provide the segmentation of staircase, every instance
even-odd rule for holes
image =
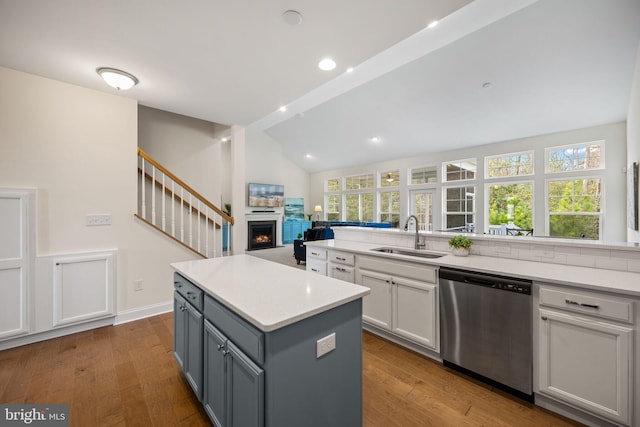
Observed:
[[[233,218],[199,194],[138,147],[138,199],[137,212],[134,216],[171,239],[186,247],[203,258],[210,258],[223,256],[231,254]]]

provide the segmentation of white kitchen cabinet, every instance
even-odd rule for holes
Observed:
[[[401,261],[387,260],[373,257],[359,256],[356,277],[357,284],[371,288],[371,293],[363,299],[363,321],[367,323],[435,351],[439,351],[439,313],[437,277],[437,268],[429,265]]]
[[[538,325],[538,359],[537,370],[538,388],[535,392],[548,396],[610,421],[624,425],[631,425],[633,386],[633,325],[625,324],[633,320],[633,301],[614,296],[549,286],[541,286]]]
[[[327,253],[328,264],[327,265],[327,274],[328,276],[352,283],[355,283],[355,255],[350,253],[330,250]]]
[[[311,271],[323,275],[327,276],[327,250],[313,247],[306,246],[306,271]]]

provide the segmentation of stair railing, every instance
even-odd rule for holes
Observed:
[[[227,255],[231,253],[232,245],[232,227],[235,219],[221,210],[185,183],[141,149],[138,147],[138,211],[134,216],[195,253],[205,258],[209,258]]]

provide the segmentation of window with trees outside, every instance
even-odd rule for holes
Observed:
[[[346,221],[362,221],[373,222],[373,204],[374,202],[373,193],[355,193],[345,195],[346,205]]]
[[[549,235],[557,237],[578,237],[592,239],[600,239],[602,217],[601,178],[597,177],[588,178],[549,180],[547,184],[547,207]]]
[[[463,187],[450,187],[444,188],[445,211],[444,218],[445,221],[444,226],[445,230],[456,231],[467,231],[471,232],[475,230],[475,186],[465,186]]]
[[[339,194],[327,195],[326,216],[328,221],[341,221],[341,212],[340,205],[341,197]]]
[[[551,173],[572,172],[604,168],[604,141],[598,141],[594,142],[545,148],[546,165],[545,168],[547,173]]]
[[[392,228],[398,228],[400,220],[400,191],[380,191],[380,197],[379,220],[381,222],[390,222]]]
[[[487,233],[491,234],[498,229],[508,234],[531,233],[533,229],[533,181],[513,181],[513,177],[530,176],[534,174],[533,150],[485,157],[485,178],[494,182],[486,185],[486,202],[487,212],[486,217],[488,225]],[[527,230],[521,232],[517,230]]]

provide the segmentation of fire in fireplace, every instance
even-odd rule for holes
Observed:
[[[252,250],[270,248],[276,248],[276,221],[248,221],[248,250]]]

